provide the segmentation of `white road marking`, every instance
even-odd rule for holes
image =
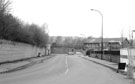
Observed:
[[[65,74],[67,74],[69,70],[68,67],[67,56],[66,57],[66,62],[65,60],[66,64],[66,69]]]

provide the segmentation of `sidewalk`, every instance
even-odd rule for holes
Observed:
[[[26,61],[22,61],[24,62],[12,63],[4,64],[0,65],[0,74],[8,71],[18,67],[21,66],[23,66],[29,64],[31,62]]]
[[[34,58],[28,60],[24,60],[19,62],[8,63],[2,64],[0,66],[0,74],[8,73],[17,71],[23,69],[24,69],[31,66],[36,64],[41,63],[45,60],[49,58],[53,57],[55,56],[46,56],[42,57]]]
[[[109,68],[118,73],[118,63],[110,62],[108,61],[95,58],[86,56],[80,56],[80,57],[89,61],[91,61],[97,64],[99,64],[108,68]],[[124,75],[126,75],[126,72],[122,70],[119,70],[119,74],[120,73]]]

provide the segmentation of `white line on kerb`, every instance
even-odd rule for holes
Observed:
[[[66,62],[65,60],[66,64],[66,69],[65,74],[67,74],[69,70],[68,67],[67,56],[66,57]]]

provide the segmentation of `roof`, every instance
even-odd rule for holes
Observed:
[[[122,42],[122,40],[127,40],[127,38],[122,38],[124,39],[120,38],[103,38],[103,42]],[[101,42],[101,38],[94,38],[90,39],[87,39],[85,43],[97,43]]]

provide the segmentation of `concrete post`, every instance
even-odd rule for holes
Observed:
[[[133,83],[135,84],[135,70],[134,68],[133,75]]]
[[[127,75],[129,78],[133,78],[133,81],[135,77],[135,73],[134,66],[135,65],[134,62],[135,60],[133,54],[134,50],[133,52],[133,48],[130,47],[128,50],[128,54],[129,52],[128,57],[129,63],[128,68]]]
[[[127,72],[127,76],[130,78],[132,78],[132,72],[131,59],[131,48],[132,47],[128,48],[128,58],[129,62]]]

